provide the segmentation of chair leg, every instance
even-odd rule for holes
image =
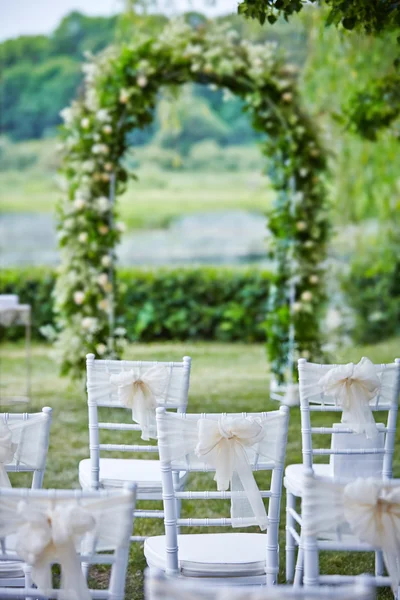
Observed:
[[[303,552],[304,571],[303,582],[304,587],[318,586],[319,582],[319,553],[317,541],[315,537],[310,535],[302,535],[301,540],[301,544]]]
[[[377,551],[376,553],[375,551],[375,574],[376,576],[380,576],[384,575],[384,568],[383,555],[381,551]]]
[[[293,587],[299,587],[303,584],[304,566],[304,551],[302,545],[300,545],[298,551],[296,564],[295,571]]]
[[[296,503],[296,497],[287,490],[286,497],[286,582],[293,582],[294,577],[295,557],[295,540],[290,531],[290,527],[294,528],[296,524],[294,519],[290,513],[290,509],[295,511]]]

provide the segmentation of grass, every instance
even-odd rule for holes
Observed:
[[[125,358],[175,360],[187,354],[192,356],[193,361],[189,405],[190,412],[260,411],[277,409],[277,403],[268,400],[269,378],[262,345],[202,343],[165,343],[130,346]],[[79,460],[88,456],[87,410],[83,382],[72,383],[67,379],[59,378],[50,347],[43,344],[34,344],[32,352],[33,361],[32,390],[33,398],[28,410],[35,411],[46,405],[53,407],[54,413],[49,454],[45,482],[45,487],[70,488],[78,487],[77,469]],[[327,553],[321,560],[323,571],[348,574],[367,571],[373,567],[372,554]],[[344,349],[337,357],[338,361],[357,361],[364,355],[378,362],[390,362],[398,353],[400,339],[395,338],[375,346]],[[24,351],[22,344],[2,344],[1,353],[1,382],[3,386],[12,379],[18,379],[21,386]],[[133,600],[142,600],[142,574],[145,564],[141,546],[133,543],[128,573],[126,599]],[[292,409],[287,450],[287,463],[301,462],[300,417],[298,409]],[[284,582],[284,509],[285,501],[283,498],[280,531],[281,563],[280,580]],[[160,533],[162,529],[161,522],[151,523],[142,521],[137,528],[147,534]],[[220,515],[220,505],[215,501],[207,501],[208,516]],[[394,475],[400,477],[400,455],[396,451],[394,462]],[[386,589],[380,592],[380,598],[391,598],[391,593]],[[101,580],[103,573],[96,573],[96,579]],[[17,384],[12,383],[16,394]],[[326,423],[326,414],[321,417]],[[186,508],[190,513],[190,505]],[[398,437],[397,448],[400,442]]]
[[[118,200],[120,216],[129,229],[165,228],[173,219],[185,215],[201,212],[241,209],[263,213],[269,206],[273,197],[273,192],[268,186],[268,181],[256,172],[224,172],[220,173],[184,172],[165,172],[154,168],[139,171],[139,182],[131,182],[127,190]],[[42,173],[31,169],[23,172],[11,171],[0,172],[0,209],[1,213],[12,212],[47,213],[54,214],[56,204],[60,196],[52,173]]]
[[[258,170],[228,171],[169,171],[163,170],[153,163],[146,162],[138,170],[139,182],[131,181],[126,192],[118,200],[120,216],[129,229],[153,228],[166,227],[174,218],[199,212],[241,209],[264,213],[269,206],[273,197],[273,192],[266,177],[262,176]],[[8,151],[17,156],[7,169],[0,171],[0,212],[22,212],[54,214],[56,205],[61,195],[56,183],[56,175],[58,163],[54,140],[41,140],[9,145]],[[37,162],[24,167],[18,167],[15,161],[22,160],[21,155]]]

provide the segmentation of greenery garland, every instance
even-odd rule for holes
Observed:
[[[62,172],[65,194],[59,208],[59,241],[62,253],[62,261],[55,293],[60,332],[58,342],[63,371],[78,375],[83,370],[85,353],[93,352],[102,357],[120,356],[124,342],[123,307],[118,306],[118,287],[115,282],[115,249],[123,230],[113,199],[125,189],[128,175],[122,160],[128,144],[126,133],[151,123],[159,89],[163,86],[195,82],[226,88],[243,99],[245,108],[250,113],[255,129],[266,134],[261,148],[267,159],[267,171],[277,192],[277,200],[269,215],[270,253],[276,263],[276,275],[267,313],[268,355],[277,379],[283,382],[287,374],[290,320],[294,320],[297,353],[302,356],[318,358],[321,350],[319,318],[324,296],[322,265],[329,228],[323,177],[326,161],[313,125],[301,109],[296,87],[296,69],[283,61],[274,44],[254,45],[239,38],[237,33],[223,25],[194,29],[181,19],[170,22],[158,37],[138,40],[129,45],[111,47],[84,65],[85,85],[82,96],[63,111],[64,125],[62,129],[64,157]],[[289,307],[289,282],[295,275],[296,295]],[[114,307],[117,315],[114,323]]]

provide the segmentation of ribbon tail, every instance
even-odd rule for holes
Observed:
[[[45,556],[39,561],[32,565],[32,570],[31,574],[32,580],[40,590],[51,590],[53,586],[52,587],[51,557],[49,553],[47,556]]]
[[[343,405],[342,422],[343,424],[347,424],[356,434],[365,433],[368,439],[376,437],[379,433],[369,404],[366,403],[364,398],[355,391],[351,395],[351,401]]]
[[[258,487],[244,449],[240,446],[236,445],[235,452],[235,472],[232,478],[231,488],[232,492],[231,507],[232,527],[246,526],[242,519],[250,521],[246,525],[251,525],[257,523],[261,530],[267,529],[269,523],[264,504]]]
[[[400,583],[400,560],[397,552],[390,552],[384,551],[383,554],[385,564],[391,581],[393,593],[396,594]]]
[[[64,545],[57,547],[57,553],[61,568],[61,587],[62,593],[60,596],[61,600],[91,600],[91,595],[89,591],[81,568],[81,564],[73,542],[69,542]]]
[[[5,464],[0,463],[0,487],[12,488],[11,483],[8,474],[4,465]]]
[[[216,482],[218,491],[228,491],[230,483],[232,479],[233,469],[233,459],[231,446],[227,440],[222,440],[214,451],[217,452],[217,459],[215,462],[215,474],[214,479]]]
[[[140,426],[142,431],[141,439],[148,442],[150,438],[148,409],[146,396],[142,389],[139,386],[135,391],[133,400],[132,405],[132,419],[137,422]]]

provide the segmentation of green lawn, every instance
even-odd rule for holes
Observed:
[[[189,406],[189,411],[196,412],[260,411],[277,409],[278,405],[268,400],[268,387],[269,379],[262,345],[202,343],[130,345],[126,358],[176,360],[187,354],[193,358]],[[78,487],[77,469],[79,460],[88,456],[87,412],[83,382],[73,383],[58,377],[50,346],[35,344],[33,348],[33,398],[29,410],[37,410],[46,405],[53,407],[54,415],[45,487]],[[371,555],[329,553],[322,561],[324,572],[361,573],[372,568],[373,560]],[[358,360],[364,355],[378,362],[389,362],[399,355],[400,339],[396,338],[376,346],[347,349],[337,357],[338,361]],[[6,381],[22,376],[23,360],[23,346],[19,344],[3,344],[1,348],[1,359],[0,370],[4,393]],[[127,583],[127,600],[142,599],[142,574],[145,563],[141,547],[135,544],[132,548]],[[299,409],[292,409],[287,454],[287,463],[301,462],[300,425]],[[148,533],[162,532],[162,522],[143,522],[136,529]],[[283,500],[280,531],[281,557],[281,581],[284,573],[284,504]],[[207,511],[210,517],[220,514],[220,504],[214,501],[207,501]],[[394,471],[396,476],[400,476],[400,456],[395,452]],[[386,598],[393,597],[386,589],[379,597]],[[196,477],[191,484],[196,487]],[[14,382],[13,386],[17,394],[17,386]],[[326,422],[326,414],[321,417]],[[190,504],[185,510],[190,511]]]
[[[209,171],[190,171],[162,170],[156,163],[146,162],[137,169],[138,181],[131,181],[126,192],[118,201],[121,218],[129,228],[151,228],[166,227],[173,218],[198,212],[239,209],[245,209],[250,211],[265,212],[272,200],[273,193],[268,180],[257,169],[234,171],[219,170]],[[52,140],[42,140],[25,142],[10,146],[10,151],[37,161],[24,167],[11,166],[6,170],[0,170],[0,212],[15,212],[54,213],[56,204],[61,193],[56,184],[56,176],[59,159],[56,152],[56,142]],[[248,151],[244,147],[243,154]]]

